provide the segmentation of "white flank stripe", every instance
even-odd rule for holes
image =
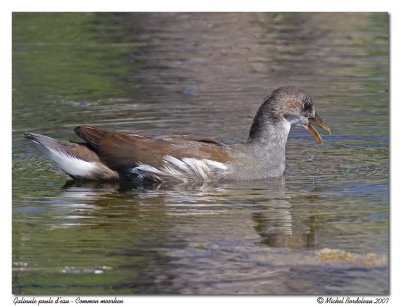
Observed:
[[[229,168],[226,165],[220,162],[215,161],[206,159],[207,160],[203,160],[206,161],[208,165],[214,168],[217,168],[222,170],[226,170]]]
[[[178,159],[172,156],[168,155],[164,157],[163,161],[167,163],[165,164],[172,164],[180,169],[184,171],[189,171],[189,169],[186,163],[185,162]]]
[[[208,175],[212,175],[212,169],[208,167],[207,162],[206,164],[205,160],[200,160],[192,158],[183,158],[183,161],[188,164],[188,165],[192,170],[193,174],[195,174],[204,181],[208,181],[210,180],[210,176]]]
[[[223,163],[207,159],[186,158],[178,159],[172,156],[168,155],[163,158],[163,165],[160,169],[146,164],[142,164],[132,169],[131,172],[133,173],[138,170],[147,172],[158,180],[173,179],[177,179],[185,183],[190,181],[197,182],[208,182],[217,180],[226,173],[228,167]]]
[[[162,172],[156,168],[146,164],[142,164],[134,168],[132,169],[134,169],[142,171],[149,172],[157,174],[162,174]]]

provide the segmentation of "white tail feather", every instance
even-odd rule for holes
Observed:
[[[75,177],[92,178],[94,173],[96,169],[96,165],[92,162],[88,162],[65,153],[64,152],[52,149],[44,148],[43,151],[48,158],[60,169],[72,176]]]

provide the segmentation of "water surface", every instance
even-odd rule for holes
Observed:
[[[383,13],[366,14],[302,13],[147,13],[95,14],[13,13],[13,294],[338,294],[343,295],[388,294],[389,117],[388,70],[388,15]],[[318,112],[332,129],[332,136],[324,136],[324,145],[318,145],[304,129],[292,128],[287,147],[287,171],[283,179],[198,186],[159,186],[149,189],[137,189],[107,184],[65,184],[68,178],[53,168],[31,143],[23,139],[22,133],[27,130],[55,137],[77,140],[72,128],[83,123],[111,129],[127,129],[149,135],[172,134],[197,134],[230,143],[246,139],[252,119],[263,98],[274,89],[286,85],[294,85],[302,88],[312,96]]]

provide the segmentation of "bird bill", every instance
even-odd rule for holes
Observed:
[[[323,129],[329,133],[330,136],[331,134],[330,128],[322,121],[322,120],[316,113],[315,116],[311,118],[309,118],[309,122],[307,126],[307,129],[312,136],[319,142],[321,143],[323,142],[321,136],[313,126],[314,125],[319,127]]]

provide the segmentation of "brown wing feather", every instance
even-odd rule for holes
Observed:
[[[99,142],[106,138],[108,131],[89,126],[81,125],[83,126],[77,126],[74,130],[75,134],[79,137],[87,142],[92,146],[97,149],[98,147]]]
[[[220,146],[223,146],[223,144],[211,139],[205,138],[200,136],[180,135],[172,135],[168,136],[162,136],[158,138],[167,141],[194,141],[204,143],[212,144]]]
[[[210,140],[186,136],[172,136],[155,138],[139,136],[129,132],[105,131],[92,127],[82,126],[75,129],[76,134],[95,148],[101,160],[109,167],[114,170],[121,172],[136,166],[140,163],[157,167],[162,165],[163,158],[167,155],[170,155],[179,158],[189,157],[203,159],[210,159],[221,162],[225,162],[230,159],[229,150],[224,145]]]

